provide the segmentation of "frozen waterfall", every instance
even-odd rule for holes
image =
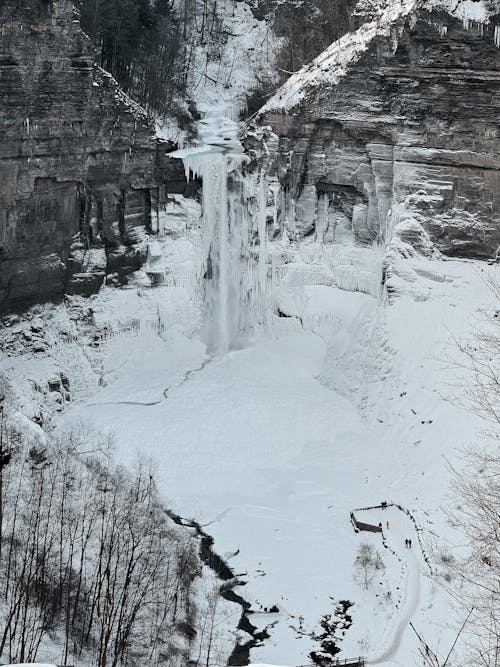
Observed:
[[[203,213],[201,249],[200,282],[204,289],[206,339],[209,347],[222,354],[239,345],[242,334],[265,322],[268,300],[268,290],[270,285],[266,222],[267,218],[267,185],[263,176],[243,175],[243,166],[247,158],[242,151],[228,150],[221,146],[213,145],[179,151],[174,154],[183,160],[188,180],[192,175],[202,180],[202,209]]]
[[[200,126],[202,145],[176,151],[172,156],[183,160],[187,179],[200,178],[202,185],[202,216],[200,250],[197,277],[204,305],[204,338],[210,350],[221,354],[241,346],[245,337],[257,328],[276,325],[276,312],[292,317],[298,310],[302,292],[307,285],[325,285],[351,291],[362,291],[378,298],[381,292],[383,247],[378,244],[358,243],[355,238],[353,220],[348,219],[341,202],[330,192],[317,191],[315,184],[306,185],[297,200],[277,178],[266,174],[264,164],[259,170],[246,169],[248,159],[238,139],[238,125],[233,121],[218,115],[212,109]]]

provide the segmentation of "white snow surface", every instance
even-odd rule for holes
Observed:
[[[184,517],[197,519],[215,539],[215,546],[245,586],[237,589],[252,605],[252,624],[269,628],[271,638],[251,651],[255,665],[305,665],[310,651],[319,647],[310,636],[338,600],[353,600],[353,624],[342,643],[342,657],[365,656],[372,664],[415,665],[417,644],[408,627],[409,619],[425,631],[427,642],[438,649],[450,646],[458,616],[429,570],[418,536],[427,552],[434,542],[438,554],[449,531],[440,507],[447,502],[447,459],[478,438],[483,424],[447,399],[460,379],[443,360],[453,348],[452,337],[466,337],[491,301],[483,279],[488,271],[499,271],[480,262],[421,258],[395,239],[389,249],[356,247],[348,238],[330,245],[315,241],[268,240],[260,227],[256,274],[269,311],[245,336],[232,338],[215,354],[210,353],[203,335],[204,310],[200,289],[200,267],[206,259],[199,207],[177,196],[159,220],[159,236],[150,243],[147,264],[127,289],[104,288],[89,300],[69,298],[67,308],[42,309],[37,321],[43,321],[47,353],[26,352],[0,356],[0,369],[8,379],[23,419],[37,429],[28,418],[43,409],[56,427],[87,422],[114,437],[118,462],[133,467],[138,458],[153,460],[158,486],[166,504]],[[229,144],[231,160],[238,154],[235,122],[214,102],[205,119],[201,148],[185,150],[187,162],[214,155],[214,146]],[[380,534],[355,533],[349,519],[351,510],[378,504],[385,499],[410,510],[420,530],[398,509],[373,510],[370,521],[391,521],[384,548]],[[354,561],[363,542],[380,552],[385,566],[364,589],[355,577]],[[72,403],[51,405],[32,389],[62,370],[71,380]],[[383,259],[390,262],[390,281],[396,295],[391,303],[379,289]],[[404,548],[404,538],[412,537],[412,551]],[[234,612],[226,631],[234,632]],[[271,266],[272,278],[268,286],[265,276]],[[100,343],[90,347],[97,331]]]
[[[338,600],[353,600],[353,624],[343,641],[341,658],[363,655],[373,664],[414,665],[417,646],[407,624],[411,619],[434,648],[449,647],[459,616],[438,585],[436,561],[450,532],[440,507],[447,502],[448,459],[478,438],[483,424],[449,400],[462,380],[455,370],[447,368],[446,358],[453,350],[452,337],[465,338],[491,304],[484,277],[500,268],[473,261],[422,258],[395,237],[388,248],[358,248],[347,237],[339,243],[291,242],[288,238],[260,243],[258,260],[272,266],[273,279],[261,292],[270,305],[269,316],[213,354],[205,343],[199,266],[205,261],[199,208],[177,198],[163,216],[159,235],[150,242],[147,264],[128,289],[104,288],[91,299],[70,298],[66,307],[47,307],[10,337],[13,354],[0,356],[0,368],[14,392],[15,404],[37,438],[39,429],[27,418],[42,410],[55,427],[87,422],[114,437],[117,461],[133,467],[138,458],[152,460],[164,502],[184,517],[197,519],[215,539],[216,550],[227,559],[244,588],[237,588],[252,605],[251,621],[260,628],[269,627],[271,638],[251,652],[255,664],[300,665],[318,645],[310,636]],[[367,544],[380,553],[384,566],[365,588],[359,584],[354,565],[360,545]],[[61,371],[71,380],[71,403],[53,404],[33,390]],[[368,523],[391,522],[383,546],[381,534],[355,533],[349,518],[351,510]],[[30,322],[45,338],[47,353],[23,352],[23,336],[31,336]],[[389,279],[395,295],[390,303],[380,289],[381,265],[389,262]],[[357,511],[384,501],[395,502],[412,512],[416,525],[397,508]],[[414,544],[410,551],[403,544],[409,536]]]
[[[316,644],[309,635],[340,598],[353,601],[353,625],[343,642],[341,657],[366,656],[371,664],[417,665],[417,644],[407,624],[411,619],[434,648],[447,652],[461,619],[437,583],[436,560],[449,530],[440,506],[449,503],[447,459],[478,438],[483,424],[449,399],[462,379],[444,361],[453,349],[452,337],[467,337],[491,301],[484,276],[499,269],[472,261],[427,259],[403,252],[395,240],[388,254],[396,296],[391,303],[379,290],[383,252],[346,244],[292,243],[286,238],[262,246],[279,268],[280,281],[273,285],[268,300],[287,317],[273,315],[222,354],[210,355],[201,332],[203,316],[198,280],[203,253],[199,206],[176,196],[159,221],[160,236],[150,244],[147,264],[129,289],[104,288],[91,300],[69,299],[68,311],[62,306],[41,310],[47,353],[0,354],[0,370],[10,382],[20,414],[35,441],[43,436],[29,418],[43,408],[57,427],[85,421],[114,436],[117,460],[132,467],[139,457],[154,461],[158,485],[166,504],[186,518],[195,517],[215,539],[215,546],[245,585],[237,590],[253,605],[252,623],[269,629],[271,638],[251,652],[255,667],[305,664]],[[209,62],[193,93],[204,116],[200,126],[200,155],[222,145],[238,153],[236,117],[260,67],[253,54],[266,36],[265,26],[249,15],[245,3],[225,0],[227,26],[234,24],[216,77]],[[265,109],[288,109],[299,103],[308,87],[320,81],[335,83],[373,40],[414,9],[420,0],[396,0],[383,6],[375,20],[337,42],[289,81]],[[355,579],[354,560],[363,542],[380,552],[385,566],[365,590]],[[61,370],[71,379],[72,403],[49,406],[33,388]],[[358,518],[384,526],[385,549],[380,534],[355,533],[348,517],[355,508],[376,505],[386,499],[411,510],[419,529],[397,508],[357,511]],[[482,4],[463,0],[426,0],[466,20],[483,21]],[[96,329],[103,336],[97,348],[89,345]],[[163,277],[160,286],[151,288],[151,276]],[[69,322],[68,313],[81,316],[79,324]],[[94,328],[86,329],[90,313]],[[185,158],[197,154],[187,148]],[[403,543],[410,536],[411,551]],[[279,613],[265,611],[276,605]]]
[[[288,318],[273,318],[226,354],[210,357],[197,332],[200,305],[196,284],[181,280],[153,289],[103,290],[91,301],[95,320],[112,333],[103,340],[96,354],[105,371],[106,387],[89,382],[71,409],[65,409],[64,424],[90,420],[96,427],[114,435],[118,460],[131,467],[138,457],[152,459],[164,501],[185,517],[196,517],[215,538],[216,548],[246,584],[241,590],[256,612],[250,619],[260,627],[270,626],[271,639],[251,652],[255,664],[303,665],[315,643],[298,629],[317,630],[321,616],[332,610],[332,598],[354,600],[353,625],[342,645],[342,656],[364,655],[378,664],[414,664],[416,642],[408,627],[408,618],[425,631],[430,645],[449,646],[455,614],[424,563],[417,538],[410,553],[402,542],[415,529],[403,514],[393,509],[386,538],[393,551],[383,548],[380,535],[355,534],[348,518],[351,510],[388,500],[412,510],[427,544],[444,540],[448,530],[439,506],[447,501],[447,471],[445,459],[476,439],[482,425],[462,409],[447,401],[453,376],[443,362],[452,335],[465,336],[490,301],[484,282],[485,265],[473,261],[403,258],[394,252],[392,262],[399,294],[390,305],[385,299],[310,280],[294,281],[290,292],[285,276],[306,270],[298,255],[286,266],[282,286],[276,288],[275,301],[286,302]],[[353,564],[360,544],[367,542],[380,552],[386,567],[365,591],[355,580]],[[37,369],[47,367],[47,360],[34,357],[26,369],[21,358],[2,359],[2,368],[20,377],[38,377]],[[165,240],[171,274],[184,271],[182,259],[189,239]],[[60,346],[52,351],[52,364],[64,357]],[[155,331],[155,322],[160,316],[162,328]],[[265,612],[276,604],[280,613]]]
[[[42,312],[49,351],[0,357],[0,369],[10,381],[19,411],[29,416],[41,409],[55,415],[54,426],[86,422],[114,436],[117,460],[132,467],[139,458],[152,460],[164,502],[182,516],[200,521],[245,587],[237,589],[252,605],[251,623],[269,630],[271,637],[251,652],[255,667],[306,664],[310,650],[319,648],[309,635],[339,599],[353,600],[353,624],[342,643],[341,657],[365,656],[371,664],[416,665],[417,645],[408,623],[424,629],[428,644],[443,651],[450,646],[459,616],[437,583],[435,561],[449,530],[440,507],[448,502],[446,459],[478,438],[483,424],[448,399],[461,379],[443,361],[453,348],[452,337],[466,337],[491,300],[485,285],[486,265],[471,261],[425,259],[405,250],[395,239],[387,255],[396,296],[390,304],[379,288],[384,249],[359,248],[350,243],[266,241],[259,228],[258,281],[272,309],[246,336],[229,340],[216,355],[209,352],[202,332],[204,315],[199,284],[204,255],[199,206],[176,195],[158,222],[160,235],[149,244],[147,264],[128,290],[103,289],[91,300],[70,299],[69,312],[82,317],[79,325],[70,324],[64,307]],[[220,70],[201,79],[195,95],[202,113],[199,146],[177,154],[192,166],[220,149],[234,159],[240,154],[236,118],[258,70],[250,48],[265,36],[262,25],[249,16],[246,4],[227,0],[227,20],[234,17],[233,33],[245,47],[239,54],[232,36]],[[292,108],[318,80],[335,82],[373,39],[415,8],[418,0],[395,0],[381,9],[376,19],[338,42],[291,79],[266,108]],[[31,388],[61,370],[71,379],[72,404],[49,406]],[[365,590],[356,579],[354,561],[363,542],[379,552],[385,565]],[[348,517],[353,509],[380,504],[385,499],[410,510],[420,531],[398,508],[366,510],[358,518],[391,526],[381,534],[355,533]],[[481,20],[479,10],[459,0],[443,0],[461,19]],[[102,339],[97,348],[86,345],[95,331],[85,329],[89,314]],[[265,287],[261,271],[267,261],[272,265],[273,281]],[[152,277],[159,278],[159,287],[151,288]],[[33,440],[42,437],[33,425]],[[227,631],[235,629],[233,613]],[[409,536],[413,549],[403,546]],[[270,314],[278,309],[286,318]]]

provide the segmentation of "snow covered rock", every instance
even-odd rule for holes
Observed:
[[[431,244],[450,256],[492,257],[500,243],[500,140],[497,123],[500,113],[500,51],[497,45],[500,19],[490,3],[465,0],[389,0],[383,3],[364,2],[366,20],[356,32],[347,34],[289,80],[262,109],[257,120],[261,125],[248,133],[247,147],[266,162],[266,170],[277,177],[294,202],[297,219],[319,222],[322,207],[348,216],[355,241],[364,243],[387,239],[396,231],[391,209],[406,207],[405,219],[414,219],[413,231],[406,225],[404,238],[414,237],[420,249]],[[254,139],[260,133],[260,149]],[[326,196],[326,204],[318,204]]]

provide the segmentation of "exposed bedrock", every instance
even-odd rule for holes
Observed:
[[[445,12],[419,11],[395,21],[363,43],[364,34],[345,36],[336,53],[308,70],[314,76],[304,77],[303,92],[293,99],[293,86],[302,86],[299,73],[265,106],[258,119],[257,133],[250,129],[245,138],[248,151],[267,160],[266,171],[277,177],[293,202],[297,222],[307,234],[307,224],[343,219],[359,242],[385,238],[395,230],[405,240],[425,252],[433,245],[450,256],[492,257],[500,244],[500,50],[495,44],[495,27],[500,17],[492,17],[489,24],[465,23]],[[352,59],[345,64],[345,49],[352,49]],[[329,77],[329,72],[338,66],[339,73]],[[361,42],[352,48],[353,40]]]
[[[0,310],[25,306],[31,302],[57,298],[68,292],[90,293],[98,289],[107,274],[113,273],[120,280],[142,262],[141,238],[154,226],[158,209],[166,197],[166,185],[178,191],[184,187],[182,165],[166,156],[169,145],[156,139],[153,127],[141,109],[122,93],[112,77],[95,65],[93,48],[81,29],[71,0],[26,0],[22,3],[7,0],[0,5]]]

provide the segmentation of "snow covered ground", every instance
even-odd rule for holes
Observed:
[[[308,652],[319,647],[311,636],[338,600],[352,600],[353,624],[341,645],[341,657],[366,656],[373,665],[418,665],[416,638],[407,625],[410,619],[432,647],[447,654],[461,611],[451,608],[435,574],[448,530],[440,505],[449,503],[446,460],[479,437],[481,423],[450,400],[461,378],[447,367],[446,357],[453,352],[452,336],[467,336],[490,301],[484,277],[497,268],[470,261],[391,257],[393,299],[379,293],[382,253],[344,245],[321,248],[313,243],[274,245],[275,255],[288,255],[280,284],[275,286],[271,299],[284,317],[273,316],[225,354],[210,356],[202,336],[201,298],[197,284],[201,241],[196,227],[199,210],[177,197],[162,221],[168,235],[151,243],[148,265],[130,289],[105,289],[87,301],[74,298],[66,308],[41,309],[36,326],[44,328],[45,351],[37,352],[26,342],[32,334],[29,325],[10,346],[16,353],[0,355],[0,367],[15,388],[17,405],[30,417],[43,408],[59,428],[82,421],[114,435],[116,458],[131,467],[139,457],[153,459],[159,486],[165,502],[182,516],[199,520],[245,586],[239,590],[252,605],[251,621],[260,628],[269,627],[270,639],[251,653],[255,664],[296,666],[308,663]],[[247,15],[248,6],[228,1],[234,26],[221,61],[209,62],[194,93],[204,117],[199,136],[207,145],[225,141],[234,149],[235,119],[260,66],[247,54],[264,52],[265,27]],[[34,388],[62,370],[71,380],[71,403],[49,405]],[[393,502],[410,511],[419,529],[399,508],[361,512],[365,521],[385,524],[384,535],[354,531],[350,511],[384,502]],[[380,554],[383,565],[365,586],[354,563],[364,543]],[[152,289],[147,273],[164,273],[164,284]],[[406,13],[415,0],[400,0],[394,4]],[[294,97],[296,77],[284,92]]]
[[[251,623],[269,630],[270,638],[251,652],[256,663],[296,666],[307,663],[322,616],[331,613],[338,600],[351,600],[353,624],[343,640],[341,657],[365,656],[373,664],[416,665],[418,644],[407,624],[411,619],[432,647],[445,651],[452,642],[454,624],[462,620],[448,604],[434,571],[448,531],[440,505],[448,503],[446,458],[478,438],[481,426],[472,416],[449,401],[460,378],[446,366],[455,337],[467,336],[490,300],[484,277],[499,268],[471,261],[403,257],[396,240],[388,254],[391,300],[380,289],[383,250],[357,247],[348,241],[324,246],[314,241],[290,242],[287,238],[267,243],[267,257],[281,258],[267,298],[275,313],[223,354],[211,354],[204,342],[200,269],[204,259],[199,206],[177,197],[161,219],[164,235],[151,242],[146,266],[128,289],[105,288],[89,300],[70,298],[67,308],[44,309],[35,320],[35,331],[45,329],[47,351],[22,354],[23,345],[14,337],[11,346],[18,354],[1,358],[1,367],[17,389],[17,401],[26,414],[51,410],[33,389],[61,370],[71,379],[72,403],[56,406],[55,427],[84,422],[113,435],[118,460],[131,467],[140,459],[151,459],[165,503],[185,518],[196,518],[215,539],[215,550],[226,557],[244,586],[241,593],[252,603]],[[420,532],[401,509],[374,510],[367,522],[391,522],[383,544],[381,534],[354,533],[351,510],[393,502],[410,511]],[[202,135],[209,144],[228,137],[232,145],[237,127],[220,110],[208,119]],[[355,563],[363,544],[378,552],[383,565],[364,584]],[[18,335],[32,342],[32,325],[22,325]],[[412,550],[405,548],[405,538],[412,538]]]
[[[116,333],[103,339],[96,353],[107,386],[89,382],[75,405],[64,413],[64,423],[85,420],[114,435],[117,459],[132,466],[138,458],[152,458],[164,500],[183,516],[196,518],[215,539],[216,549],[227,558],[246,586],[241,590],[256,611],[251,620],[260,627],[271,626],[271,638],[252,652],[253,661],[285,665],[304,664],[315,643],[307,633],[319,629],[319,619],[341,598],[353,601],[353,625],[342,645],[342,656],[364,655],[381,665],[414,664],[417,644],[407,624],[410,617],[432,645],[449,646],[455,616],[423,558],[417,539],[409,552],[403,542],[416,529],[400,510],[389,510],[391,527],[386,533],[389,549],[383,547],[380,534],[355,533],[348,517],[353,509],[391,500],[410,510],[419,525],[425,549],[436,542],[438,555],[447,531],[440,507],[447,495],[446,458],[478,437],[480,424],[465,411],[445,400],[453,393],[444,361],[452,335],[468,335],[473,320],[490,301],[483,277],[491,268],[477,262],[418,259],[401,260],[398,296],[391,301],[326,285],[294,284],[294,299],[287,298],[288,309],[296,308],[296,317],[273,318],[269,324],[223,356],[210,357],[196,332],[199,304],[195,285],[103,291],[91,301],[95,321]],[[385,566],[366,589],[357,582],[354,561],[363,542],[379,551]],[[2,366],[21,369],[20,360],[4,359]],[[29,363],[31,375],[44,360],[34,358]],[[288,266],[288,272],[300,271],[300,262]],[[130,320],[142,323],[131,331]],[[186,244],[184,238],[167,245]],[[279,613],[268,613],[275,604]]]

